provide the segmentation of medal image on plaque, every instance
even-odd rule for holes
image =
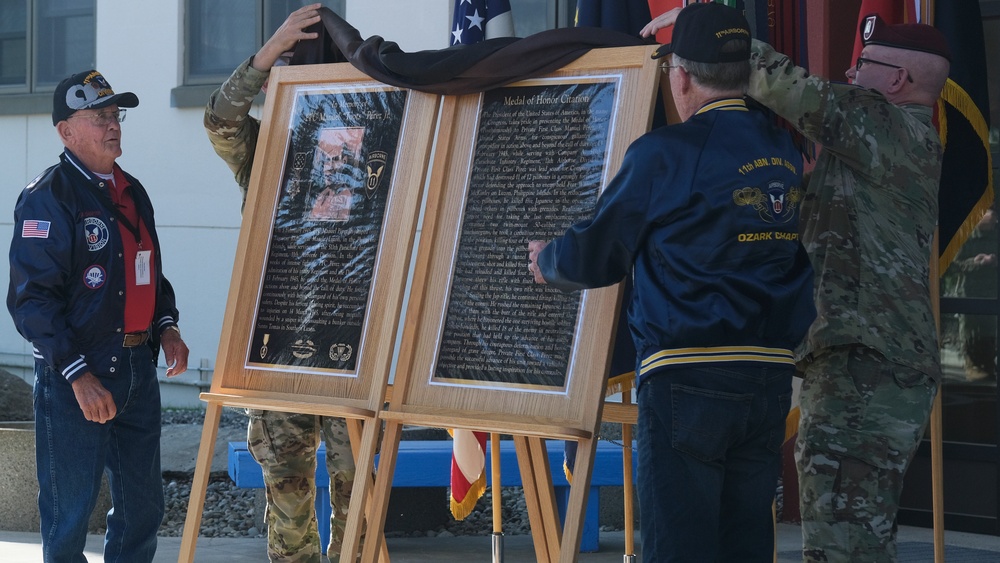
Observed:
[[[356,89],[343,85],[335,87],[302,86],[295,92],[282,171],[254,321],[246,367],[352,377],[356,375],[372,284],[372,276],[387,210],[388,192],[401,131],[408,92],[394,88],[368,86]]]
[[[563,392],[567,389],[570,354],[580,306],[580,293],[568,294],[535,283],[525,272],[527,240],[556,237],[572,224],[591,215],[606,171],[608,139],[613,129],[618,80],[614,77],[575,77],[571,79],[537,79],[484,92],[456,258],[432,384],[503,388],[545,392]]]

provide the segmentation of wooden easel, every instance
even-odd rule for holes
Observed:
[[[550,394],[506,390],[499,393],[478,387],[428,390],[415,371],[428,368],[436,348],[425,339],[444,325],[440,314],[448,299],[439,291],[451,284],[440,279],[441,265],[457,248],[441,241],[453,240],[461,225],[462,200],[472,162],[462,160],[474,145],[481,95],[443,98],[409,91],[393,163],[395,171],[389,202],[377,247],[378,267],[372,274],[363,335],[352,351],[358,354],[357,365],[345,371],[287,359],[313,355],[313,342],[300,337],[292,354],[279,361],[266,359],[267,346],[279,346],[278,339],[260,338],[262,320],[256,316],[261,307],[277,216],[302,189],[313,189],[314,177],[288,175],[290,167],[318,167],[308,150],[296,149],[295,135],[312,135],[316,121],[331,129],[376,127],[357,123],[349,108],[377,102],[400,91],[372,81],[346,64],[280,68],[272,75],[233,277],[212,391],[202,396],[209,403],[179,562],[192,560],[222,405],[343,417],[348,419],[359,474],[374,465],[380,421],[387,423],[377,480],[355,479],[343,553],[356,552],[366,512],[369,530],[382,530],[402,424],[455,427],[517,434],[521,470],[530,478],[532,525],[547,532],[538,548],[550,560],[573,561],[576,557],[603,398],[603,388],[619,298],[616,287],[588,292],[578,306],[582,329],[574,336],[563,387]],[[604,158],[586,165],[601,172],[601,188],[618,168],[628,144],[649,128],[659,71],[649,47],[597,50],[549,76],[509,87],[530,89],[563,88],[567,99],[537,98],[540,104],[588,104],[592,92],[615,92]],[[395,389],[388,410],[382,411],[423,185],[438,111],[441,115],[423,238],[415,270]],[[580,446],[565,527],[560,532],[542,437],[579,440]],[[381,532],[365,542],[364,561],[387,560]],[[346,115],[334,120],[325,114],[331,105]],[[338,101],[344,95],[355,96],[350,103]],[[293,294],[304,287],[286,284]],[[311,136],[310,150],[320,139]]]
[[[360,483],[372,481],[373,455],[398,327],[438,105],[439,97],[382,85],[346,64],[287,67],[273,70],[264,112],[211,390],[201,395],[208,405],[178,562],[193,561],[222,405],[346,418]],[[363,311],[358,322],[330,322],[347,315],[338,301],[323,295],[327,281],[315,279],[317,267],[304,263],[306,255],[353,292]],[[350,191],[347,208],[329,216],[308,197],[330,186],[337,177],[336,189]],[[326,162],[333,160],[369,170],[354,185],[329,171]],[[322,243],[319,257],[308,254],[315,246],[298,248],[295,236],[281,235],[281,228]],[[352,262],[368,259],[373,265],[358,272]],[[331,314],[324,310],[305,312],[295,308],[334,307]],[[299,267],[309,276],[291,277],[286,273]],[[350,503],[360,508],[366,497],[358,495]],[[380,525],[376,537],[372,544],[383,545]]]
[[[414,272],[391,402],[379,415],[386,425],[373,492],[368,481],[355,481],[352,498],[373,497],[367,525],[379,529],[384,523],[402,428],[405,424],[513,434],[538,560],[572,562],[577,557],[604,396],[620,296],[620,287],[585,291],[571,307],[578,317],[570,325],[569,350],[564,350],[567,364],[553,381],[540,379],[531,367],[511,378],[503,370],[491,371],[489,364],[461,364],[441,359],[456,348],[449,326],[452,313],[461,318],[465,311],[454,304],[457,295],[475,294],[474,303],[493,303],[507,298],[509,309],[476,311],[475,318],[486,326],[503,327],[516,316],[518,299],[554,299],[542,286],[533,285],[523,263],[528,238],[508,235],[509,224],[489,232],[485,253],[504,257],[491,272],[500,282],[484,289],[490,279],[477,278],[476,285],[461,276],[466,231],[482,233],[476,209],[483,195],[509,188],[509,199],[518,200],[523,195],[512,186],[498,184],[490,174],[509,172],[504,166],[505,147],[493,155],[499,135],[515,150],[509,151],[512,163],[526,162],[522,155],[546,154],[551,145],[535,151],[533,134],[521,133],[503,123],[500,132],[488,130],[498,121],[538,119],[540,137],[552,129],[546,124],[561,123],[567,132],[588,119],[563,116],[559,104],[591,105],[577,116],[610,115],[610,125],[592,126],[608,137],[594,141],[604,153],[593,162],[570,162],[568,166],[599,173],[601,190],[617,170],[630,142],[649,129],[660,72],[649,47],[595,50],[551,75],[517,83],[483,94],[444,96],[427,199],[425,216]],[[544,441],[548,438],[578,441],[578,451],[564,525],[560,528]],[[344,553],[357,549],[362,507],[352,503],[344,541]],[[551,327],[529,323],[508,329],[530,341]],[[374,441],[364,442],[358,464],[366,464],[374,455]],[[362,561],[373,561],[380,546],[366,540]],[[523,221],[545,224],[550,222],[527,211]],[[478,336],[503,341],[503,330]],[[468,356],[491,351],[487,344],[480,351],[472,344]],[[531,167],[517,172],[520,178],[533,179]],[[484,205],[494,216],[505,216],[505,211]],[[558,232],[525,235],[547,238]],[[567,223],[547,228],[566,229]],[[527,190],[547,188],[532,184]]]

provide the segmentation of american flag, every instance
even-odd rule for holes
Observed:
[[[485,467],[485,446],[488,433],[459,429],[451,431],[454,442],[451,469],[450,505],[454,519],[462,520],[472,512],[480,498],[486,490]]]
[[[453,516],[460,520],[469,515],[485,490],[485,445],[488,433],[457,429],[452,431],[454,441],[452,461],[450,503]],[[451,35],[451,44],[473,44],[483,40],[514,35],[513,23],[509,0],[456,0]]]
[[[509,0],[456,0],[453,21],[451,29],[451,45],[460,44],[471,44],[479,42],[485,39],[513,36],[514,30]]]
[[[51,223],[49,221],[31,220],[25,220],[22,226],[22,230],[21,234],[22,238],[48,238]]]

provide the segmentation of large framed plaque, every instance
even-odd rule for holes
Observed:
[[[212,392],[231,404],[348,416],[358,408],[373,416],[383,402],[396,335],[437,112],[438,97],[378,83],[346,64],[278,68],[271,78],[240,237]]]
[[[427,202],[428,213],[424,221],[391,405],[383,416],[408,423],[553,437],[589,437],[598,424],[620,295],[618,287],[565,294],[534,282],[527,269],[527,241],[553,239],[574,223],[590,216],[600,193],[618,169],[627,146],[650,126],[660,72],[647,47],[595,50],[555,73],[473,95],[445,98]]]

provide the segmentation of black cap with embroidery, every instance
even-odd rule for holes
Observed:
[[[715,2],[690,4],[679,12],[673,28],[671,43],[660,46],[651,57],[655,59],[670,54],[674,54],[689,61],[705,63],[720,63],[745,61],[749,60],[751,35],[748,23],[741,11]],[[747,48],[732,52],[722,52],[723,45],[734,39],[745,39]]]
[[[902,24],[888,24],[877,14],[869,14],[863,18],[859,31],[861,35],[863,45],[878,45],[908,50],[922,51],[943,57],[950,61],[951,55],[945,36],[941,31],[929,25],[916,23]]]
[[[98,109],[114,104],[126,108],[135,108],[139,102],[137,96],[130,92],[115,94],[110,85],[102,75],[95,70],[87,70],[73,75],[61,81],[54,91],[52,119],[54,125],[68,118],[78,110],[87,109]]]

